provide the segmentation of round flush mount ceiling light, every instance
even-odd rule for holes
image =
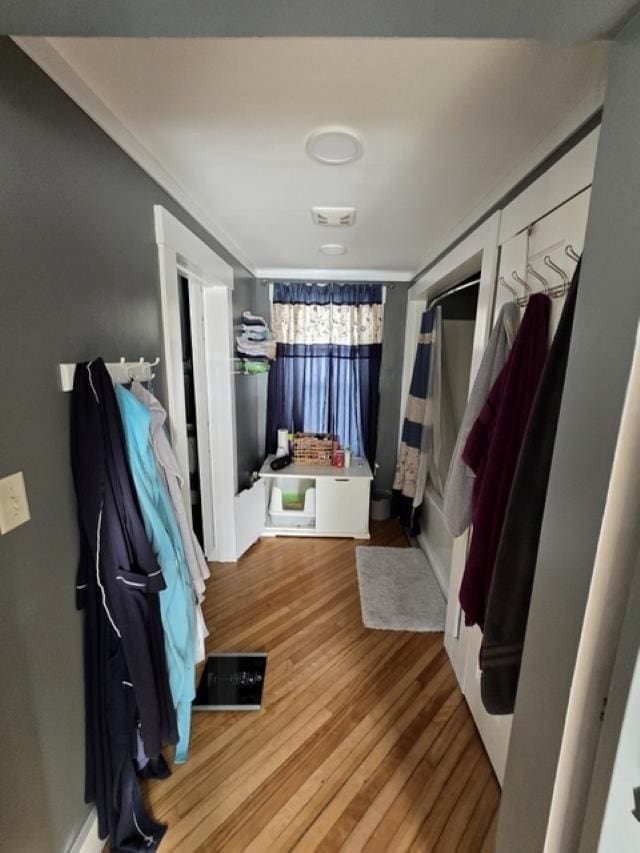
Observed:
[[[309,156],[322,164],[333,165],[343,165],[357,160],[363,154],[363,144],[361,139],[354,131],[340,127],[322,127],[313,131],[307,139],[306,150]]]
[[[347,249],[344,245],[335,243],[328,243],[320,246],[319,251],[326,255],[335,256],[342,255],[347,253]]]

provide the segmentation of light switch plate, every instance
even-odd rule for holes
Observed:
[[[23,474],[21,471],[0,479],[0,534],[5,534],[17,527],[30,520],[30,516]]]

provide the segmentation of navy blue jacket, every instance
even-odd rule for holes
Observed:
[[[157,775],[168,773],[160,752],[163,746],[177,741],[175,714],[169,686],[158,594],[165,584],[144,529],[125,456],[122,425],[111,379],[102,359],[77,365],[72,398],[71,451],[80,530],[80,556],[77,578],[77,606],[84,611],[86,754],[86,800],[97,804],[100,837],[110,836],[112,851],[154,850],[165,830],[148,816],[140,797],[136,775],[136,753],[144,751]]]

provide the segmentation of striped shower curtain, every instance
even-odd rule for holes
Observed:
[[[406,408],[400,447],[393,486],[392,515],[399,518],[404,527],[415,533],[418,526],[416,510],[422,502],[428,471],[428,461],[433,438],[433,402],[429,393],[432,363],[432,350],[435,338],[439,334],[440,320],[439,309],[430,309],[422,315],[421,324],[411,382]]]

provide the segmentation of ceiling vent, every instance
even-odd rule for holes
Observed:
[[[352,207],[313,207],[311,211],[313,221],[316,225],[339,227],[351,226],[355,223],[356,217],[356,208]]]

